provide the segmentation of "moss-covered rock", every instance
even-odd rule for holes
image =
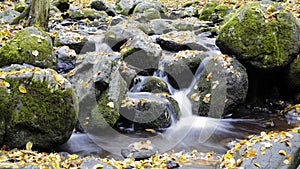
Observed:
[[[23,66],[13,65],[13,66],[0,70],[1,77],[0,96],[1,94],[0,112],[5,115],[5,134],[3,144],[7,145],[10,147],[24,147],[28,141],[32,141],[36,148],[43,148],[48,149],[58,145],[60,145],[67,141],[71,135],[76,123],[76,119],[78,108],[76,97],[70,83],[59,74],[50,69],[31,68],[27,68]]]
[[[88,18],[89,20],[100,19],[104,19],[108,17],[107,13],[104,11],[98,11],[94,9],[92,9],[84,8],[84,9],[73,11],[69,13],[69,17],[72,19],[81,20],[79,19],[84,19]]]
[[[155,9],[161,13],[162,13],[166,10],[164,6],[161,2],[157,1],[145,1],[141,3],[138,3],[135,7],[133,11],[133,13],[142,13],[147,10],[151,9]]]
[[[209,2],[207,3],[206,3],[202,10],[201,10],[199,18],[201,20],[207,20],[205,21],[209,20],[209,18],[214,11],[214,10],[217,5],[217,3],[215,2]]]
[[[118,13],[126,16],[132,14],[134,9],[137,5],[138,4],[143,1],[137,0],[120,0],[118,1],[117,2],[115,8],[116,12]]]
[[[247,94],[248,88],[248,78],[245,67],[235,59],[226,55],[220,55],[222,56],[208,57],[203,60],[203,67],[197,76],[197,81],[191,86],[191,90],[192,89],[188,95],[192,103],[192,110],[193,114],[212,117],[219,118],[226,114],[231,112],[238,105],[244,102]]]
[[[292,58],[298,54],[300,49],[300,26],[292,14],[283,9],[275,3],[251,3],[241,7],[236,13],[221,29],[217,38],[216,43],[222,52],[222,53],[233,54],[240,60],[245,63],[248,68],[256,68],[270,72],[282,68],[291,62]]]
[[[5,46],[0,49],[0,67],[7,66],[14,64],[21,64],[25,63],[44,68],[54,68],[55,63],[57,59],[53,56],[52,45],[52,40],[48,35],[37,28],[33,27],[28,27],[18,32]]]
[[[146,80],[142,86],[141,91],[142,92],[161,93],[164,93],[165,92],[169,93],[169,91],[167,83],[156,77],[152,76],[153,77],[150,77]]]
[[[152,42],[152,39],[143,33],[137,36],[135,36],[128,40],[127,43],[122,46],[121,47],[121,53],[125,62],[126,62],[130,65],[137,67],[141,69],[146,69],[157,68],[160,57],[162,53],[162,50],[159,45]]]
[[[26,8],[28,7],[28,3],[27,5],[24,1],[21,1],[17,3],[14,10],[19,12],[22,13],[25,9]]]
[[[160,19],[161,17],[160,12],[157,10],[153,8],[145,10],[143,13],[137,13],[134,15],[134,19],[137,21],[141,22],[142,23],[146,23],[154,19]]]

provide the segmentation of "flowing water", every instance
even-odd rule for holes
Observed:
[[[188,88],[180,90],[175,89],[169,84],[167,76],[161,71],[154,72],[153,75],[167,83],[171,95],[178,103],[182,114],[179,121],[173,124],[163,132],[148,132],[134,131],[134,125],[132,128],[133,133],[123,133],[113,128],[108,128],[95,134],[91,134],[87,133],[83,134],[79,133],[74,133],[68,142],[61,146],[59,151],[67,151],[71,153],[101,155],[99,156],[113,155],[120,156],[121,149],[126,147],[133,142],[151,140],[157,147],[160,153],[173,150],[178,151],[189,151],[193,149],[204,152],[213,151],[220,153],[224,153],[228,149],[227,144],[232,139],[244,138],[249,134],[257,133],[263,130],[266,130],[263,125],[265,120],[271,120],[269,115],[263,117],[256,115],[248,116],[248,118],[244,118],[234,119],[232,118],[218,119],[193,115],[191,110],[192,106],[190,101],[187,95],[195,84],[196,80],[199,78],[204,67],[205,59],[200,65],[191,84]],[[135,93],[140,90],[140,88],[144,81],[150,77],[144,76],[137,76],[141,81],[131,88],[127,94],[128,95],[135,94],[135,96],[139,95],[146,98],[149,96],[149,93]],[[213,44],[212,50],[208,52],[212,56],[220,53]],[[279,129],[281,127],[286,128],[288,125],[283,118],[279,123],[284,125],[278,125]],[[95,49],[99,50],[99,46]]]

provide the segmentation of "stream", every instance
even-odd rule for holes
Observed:
[[[281,117],[277,114],[266,114],[258,113],[256,114],[244,112],[238,113],[234,113],[240,115],[239,117],[227,116],[221,119],[197,116],[192,114],[192,105],[187,95],[194,85],[197,80],[201,75],[204,65],[206,59],[204,59],[196,72],[193,81],[189,87],[181,90],[176,89],[171,86],[166,75],[161,71],[155,71],[152,76],[156,77],[167,83],[170,92],[170,96],[177,101],[182,114],[179,121],[173,122],[171,126],[162,132],[156,131],[149,132],[143,131],[136,131],[132,125],[131,128],[127,128],[126,131],[132,131],[130,132],[122,132],[115,128],[110,128],[100,131],[96,134],[84,133],[76,133],[74,132],[68,142],[59,147],[58,151],[63,151],[71,153],[75,153],[81,155],[94,155],[102,157],[109,157],[122,158],[120,153],[122,148],[126,147],[130,144],[134,142],[149,140],[155,145],[156,145],[160,153],[167,152],[174,150],[177,152],[182,151],[187,152],[196,149],[200,152],[208,152],[213,151],[222,154],[226,152],[229,148],[228,143],[233,140],[242,139],[251,134],[256,134],[262,131],[277,130],[282,130],[293,127],[296,124],[290,124],[285,118]],[[139,82],[137,83],[128,91],[127,96],[133,95],[142,98],[153,97],[150,92],[138,92],[141,86],[149,76],[138,75]],[[212,46],[209,52],[210,57],[219,54],[221,54],[214,44],[214,39],[205,42]],[[101,39],[96,44],[96,51],[101,50]],[[265,123],[272,121],[275,125],[271,127],[266,126]]]

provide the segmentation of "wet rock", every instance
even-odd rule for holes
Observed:
[[[8,23],[14,22],[13,21],[15,17],[20,15],[21,14],[17,11],[10,9],[5,10],[7,11],[1,12],[0,13],[0,19],[3,21],[8,21]]]
[[[112,53],[97,52],[92,53],[88,53],[82,56],[82,60],[78,60],[77,65],[75,69],[68,73],[71,82],[74,87],[79,98],[79,121],[81,125],[84,125],[84,130],[88,129],[93,130],[97,128],[105,127],[110,125],[113,126],[119,116],[119,107],[121,104],[121,99],[124,98],[127,87],[127,85],[119,73],[120,61],[121,57],[120,53],[110,52]]]
[[[152,76],[153,77],[150,77],[145,80],[144,84],[141,85],[141,87],[140,92],[144,92],[159,93],[169,93],[169,91],[167,83],[156,77]]]
[[[150,9],[154,9],[158,11],[160,12],[158,13],[162,13],[166,10],[164,6],[161,2],[157,1],[145,1],[141,3],[138,3],[135,7],[133,11],[133,13],[144,13],[144,11],[146,11]]]
[[[112,5],[108,3],[107,3],[103,0],[96,0],[92,1],[90,5],[92,9],[94,9],[100,11],[104,11],[110,16],[115,16],[117,15]]]
[[[56,49],[57,63],[57,72],[60,73],[66,73],[70,71],[75,68],[75,60],[76,54],[75,50],[71,49],[67,46],[61,46],[63,47],[59,47]]]
[[[207,3],[206,3],[202,10],[201,10],[199,18],[201,20],[207,20],[205,21],[209,20],[209,18],[214,11],[214,10],[217,5],[217,3],[215,2],[209,2]]]
[[[211,22],[203,21],[198,21],[200,20],[194,17],[191,17],[187,18],[174,20],[172,25],[177,29],[175,30],[182,31],[189,31],[198,30],[203,28],[207,28],[213,25]]]
[[[170,99],[170,101],[167,99],[169,98],[162,94],[157,94],[157,95],[149,93],[129,93],[127,97],[123,101],[120,109],[120,113],[123,118],[122,122],[124,126],[134,123],[135,129],[163,129],[168,127],[172,124],[173,120],[179,119],[180,114],[177,103]]]
[[[128,85],[131,85],[132,81],[136,76],[138,72],[138,69],[127,64],[126,62],[122,61],[121,65],[119,70],[121,75]],[[129,86],[128,87],[129,89]]]
[[[53,2],[53,5],[57,7],[61,12],[65,12],[69,9],[70,5],[70,4],[69,0],[57,0]]]
[[[240,61],[244,62],[246,67],[250,70],[253,69],[257,69],[269,72],[273,72],[282,68],[292,61],[292,58],[296,56],[300,49],[300,26],[292,14],[283,9],[276,3],[269,2],[267,3],[254,3],[248,4],[240,8],[237,12],[221,29],[217,38],[216,43],[222,52],[228,54],[234,54]]]
[[[139,0],[120,0],[116,5],[115,9],[117,13],[127,16],[133,13],[134,8],[135,8],[138,3],[143,2]]]
[[[266,133],[262,131],[260,135],[251,137],[247,140],[243,140],[235,145],[235,147],[228,151],[223,157],[219,168],[225,168],[229,166],[236,167],[251,169],[260,168],[277,168],[284,169],[297,168],[300,162],[299,157],[300,147],[299,141],[300,143],[299,127],[290,131],[272,132]]]
[[[85,158],[80,165],[80,168],[101,168],[110,169],[114,169],[116,168],[112,166],[107,164],[107,163],[102,162],[97,159],[93,158]]]
[[[203,66],[200,72],[200,76],[192,87],[191,91],[188,95],[192,103],[192,110],[193,114],[199,114],[197,115],[219,118],[226,114],[231,112],[236,106],[244,102],[247,94],[248,88],[248,77],[245,69],[243,65],[236,60],[236,59],[226,55],[220,55],[222,56],[209,57],[205,58],[203,62]]]
[[[152,8],[150,9],[145,10],[143,13],[137,13],[133,15],[135,20],[140,22],[142,23],[146,23],[154,19],[160,19],[161,17],[160,12],[157,10]]]
[[[209,17],[209,21],[210,20],[215,23],[218,23],[224,21],[224,19],[226,16],[227,15],[230,13],[230,9],[227,5],[223,4],[221,4],[217,6],[214,9],[214,13],[211,13],[213,14]]]
[[[188,88],[195,76],[196,71],[203,59],[209,56],[209,54],[205,52],[193,50],[185,50],[177,53],[164,53],[161,61],[160,62],[160,69],[161,69],[169,74],[173,80],[174,82],[170,79],[171,83],[177,88]]]
[[[156,154],[157,149],[155,145],[150,142],[152,141],[148,140],[147,141],[143,141],[137,142],[131,144],[126,148],[121,149],[121,153],[123,157],[128,158],[135,158],[136,160],[145,159],[151,157],[151,156]]]
[[[120,51],[125,62],[129,63],[128,64],[141,69],[144,70],[144,69],[157,68],[160,57],[162,53],[162,50],[159,45],[156,44],[152,42],[152,39],[143,33],[133,37],[128,40],[127,43],[120,47],[121,51]]]
[[[1,77],[0,98],[0,107],[1,117],[5,117],[5,125],[6,131],[1,143],[13,148],[14,147],[20,148],[25,146],[28,141],[34,142],[34,147],[38,148],[49,149],[62,144],[68,140],[71,135],[76,123],[76,119],[78,108],[76,96],[69,82],[61,75],[50,69],[41,69],[36,67],[30,68],[18,65],[14,65],[0,70]]]
[[[150,23],[152,30],[155,35],[165,34],[166,33],[176,30],[176,28],[172,25],[173,21],[168,19],[154,19],[150,21]]]
[[[110,26],[114,26],[118,24],[123,21],[126,21],[128,19],[122,15],[118,15],[113,17],[112,17],[110,21]]]
[[[7,66],[14,64],[21,64],[25,63],[44,68],[54,68],[55,63],[56,61],[52,49],[52,41],[50,37],[46,33],[41,31],[37,28],[33,27],[28,27],[22,30],[21,30],[7,43],[0,50],[0,67]]]
[[[289,90],[292,88],[295,91],[300,91],[300,55],[298,55],[292,62],[288,67],[286,74],[284,78],[286,79],[285,82],[290,87],[292,87]]]
[[[156,41],[161,47],[163,49],[170,51],[175,51],[177,52],[183,50],[194,50],[207,51],[207,48],[206,48],[198,42],[197,38],[194,32],[188,31],[173,31],[166,34],[160,35],[156,40]]]
[[[123,44],[130,38],[137,35],[141,34],[145,34],[141,30],[131,24],[127,22],[122,22],[118,24],[114,26],[113,26],[106,32],[105,37],[105,43],[107,43],[114,51],[118,51]]]
[[[54,40],[54,46],[67,46],[71,49],[75,50],[75,51],[78,55],[81,51],[84,45],[87,43],[88,39],[80,34],[79,33],[71,32],[60,31],[57,35],[55,39]]]
[[[108,17],[107,13],[104,11],[99,11],[92,9],[84,8],[84,9],[73,11],[72,10],[69,14],[69,17],[72,19],[79,20],[88,18],[89,20],[100,19],[104,19]]]

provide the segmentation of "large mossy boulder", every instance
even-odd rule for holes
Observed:
[[[22,64],[24,63],[33,65],[38,67],[45,68],[54,68],[55,62],[56,64],[56,59],[53,54],[52,47],[52,41],[50,37],[44,32],[34,27],[28,27],[22,30],[21,30],[4,46],[0,50],[0,67],[7,66],[14,64]]]
[[[219,118],[231,112],[235,109],[237,105],[243,103],[246,97],[248,89],[248,78],[246,70],[242,64],[236,59],[226,55],[219,55],[221,56],[208,57],[204,59],[202,64],[201,69],[198,70],[195,83],[191,85],[191,91],[187,94],[192,103],[192,113],[202,116],[207,116],[217,118]]]
[[[292,61],[293,58],[299,53],[300,47],[300,25],[296,20],[291,13],[285,10],[276,3],[266,2],[268,3],[252,3],[242,6],[225,25],[223,25],[217,37],[216,42],[217,45],[223,53],[235,55],[240,61],[244,62],[247,68],[257,68],[264,71],[271,72],[282,68]]]
[[[77,65],[75,69],[68,73],[69,78],[77,93],[79,102],[79,122],[81,126],[85,130],[91,131],[98,128],[104,128],[109,126],[113,126],[119,116],[118,106],[121,106],[121,101],[125,96],[126,91],[128,87],[127,83],[122,77],[119,72],[120,67],[121,63],[121,54],[116,52],[107,53],[99,52],[93,52],[81,55],[82,59],[77,61]]]
[[[76,97],[70,83],[61,75],[50,69],[41,69],[36,67],[28,68],[18,65],[13,65],[11,66],[0,70],[1,81],[0,90],[0,103],[1,121],[2,121],[0,129],[2,129],[3,129],[3,123],[5,127],[5,134],[0,130],[1,144],[4,144],[10,147],[16,147],[20,148],[25,146],[28,141],[32,141],[36,148],[49,149],[62,144],[68,140],[72,133],[75,126],[78,108]]]

